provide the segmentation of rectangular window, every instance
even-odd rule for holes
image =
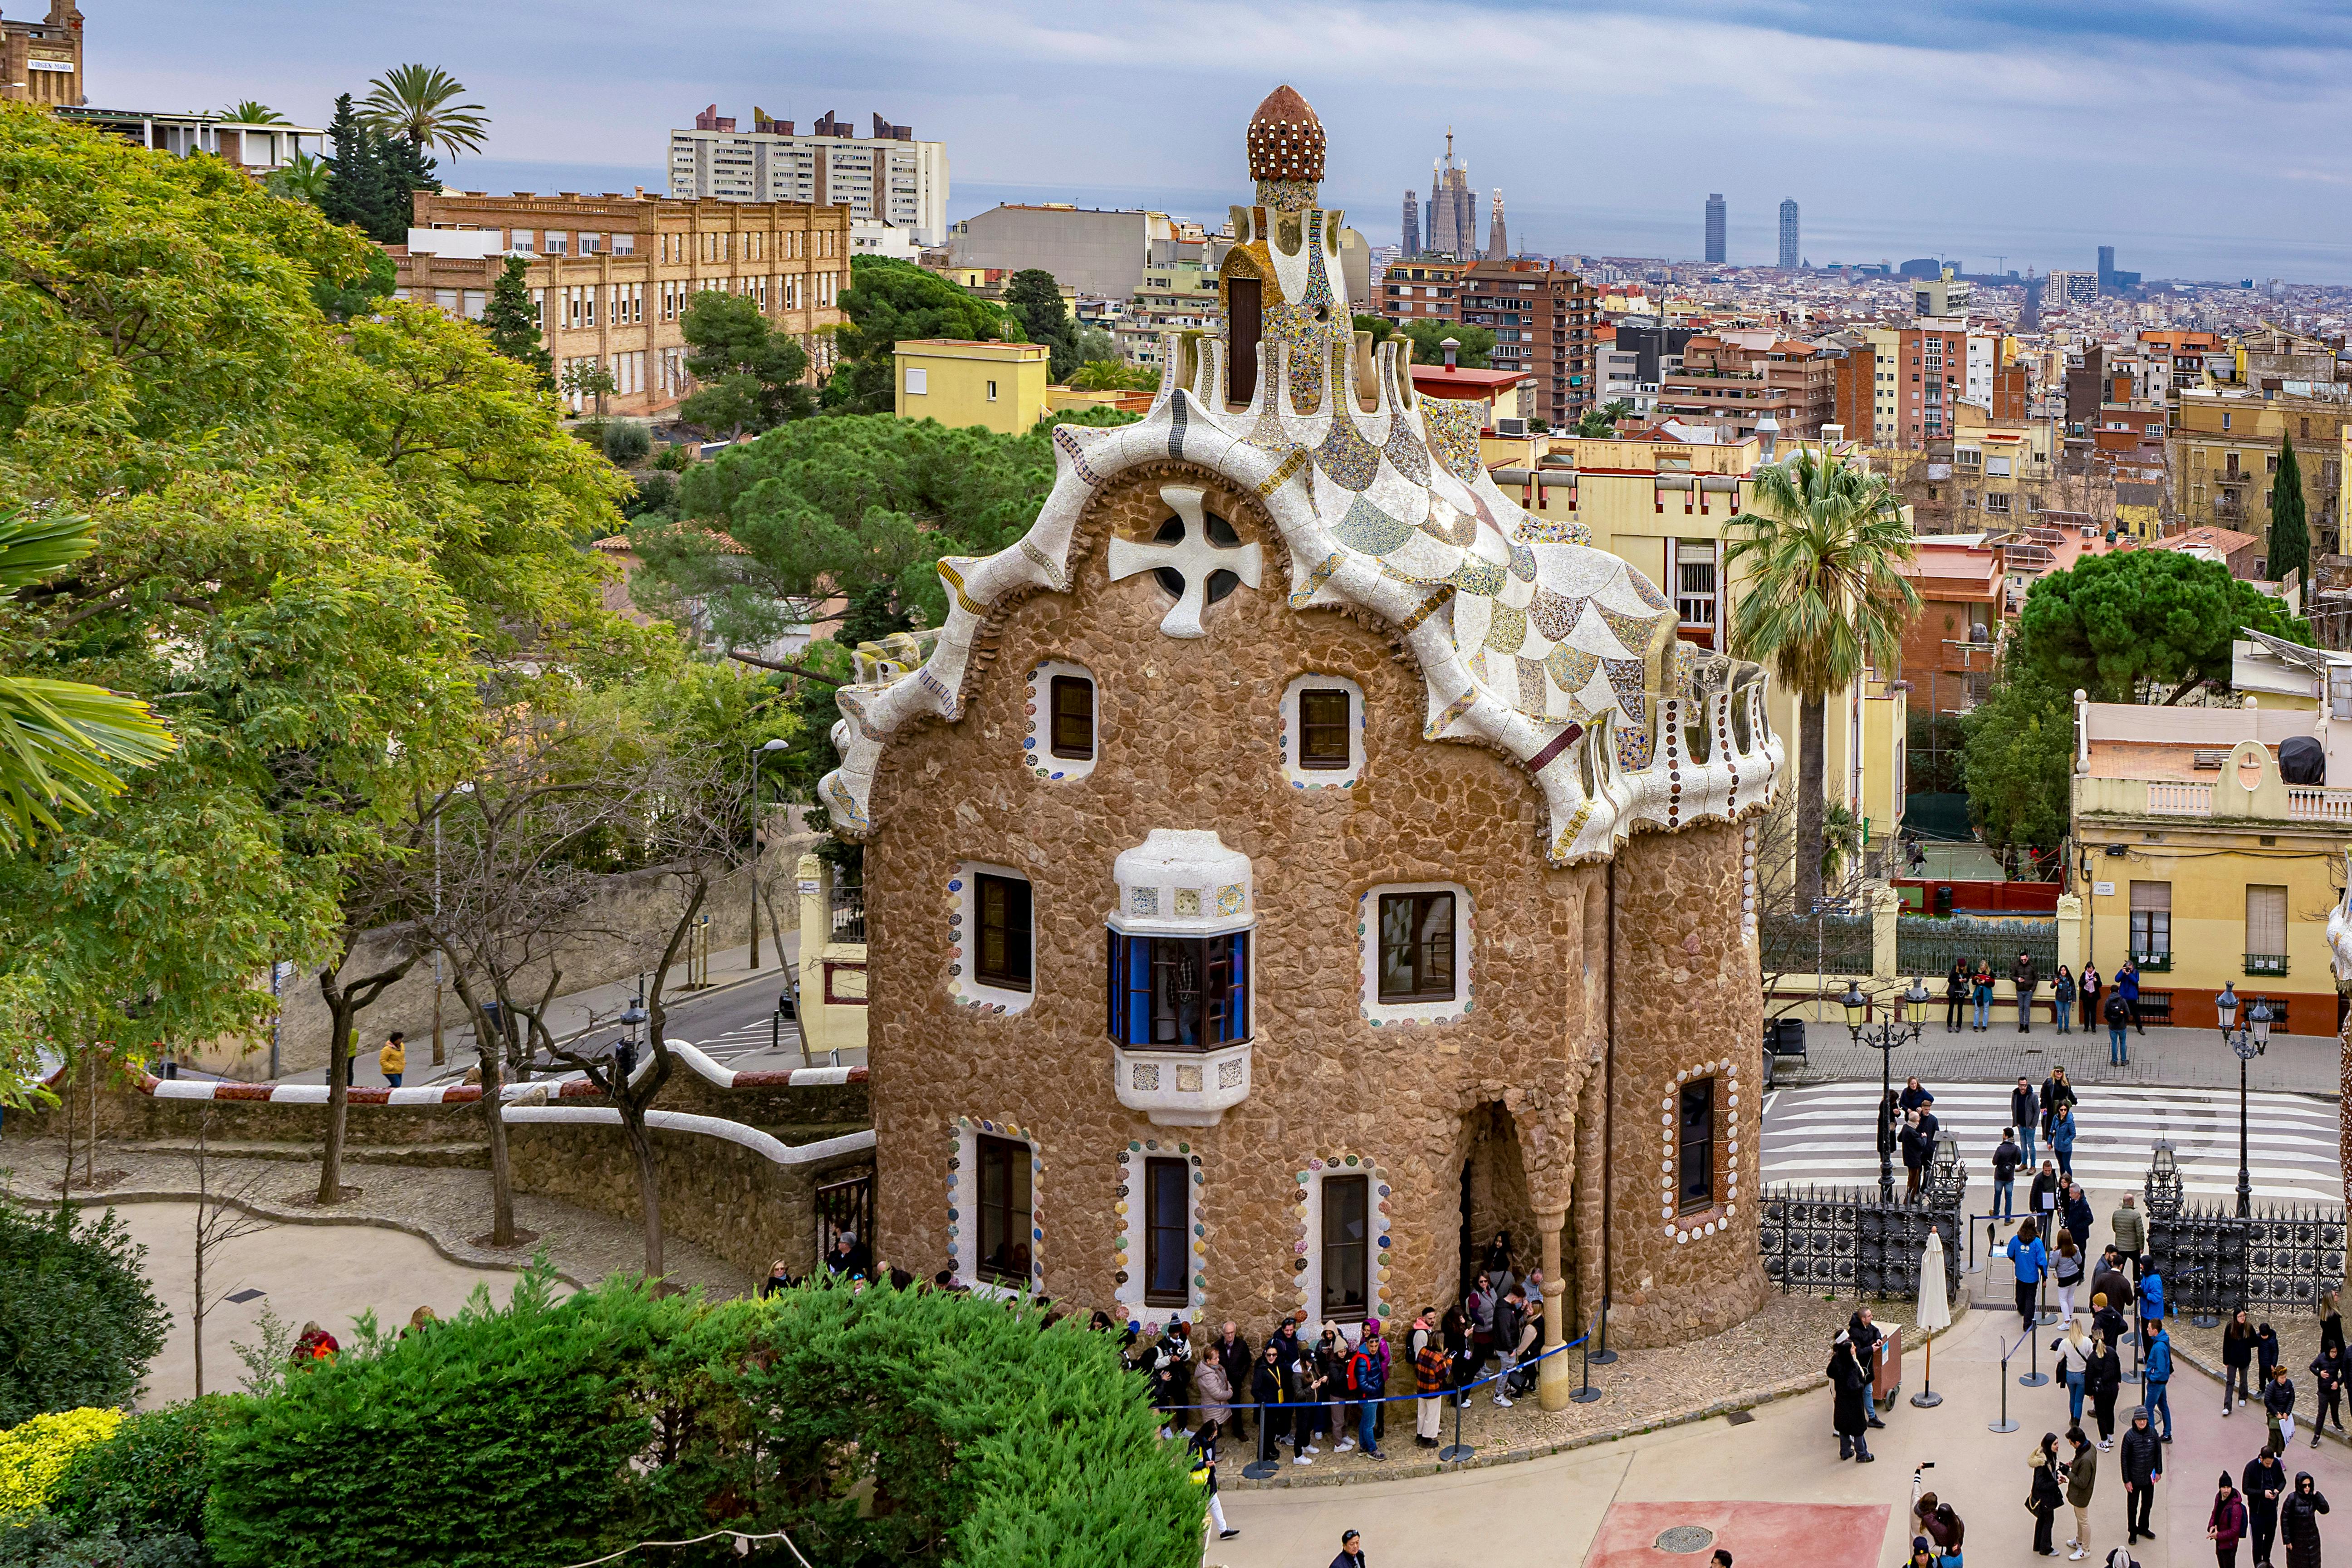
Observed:
[[[1093,683],[1082,677],[1055,676],[1051,683],[1051,723],[1049,749],[1054,756],[1076,760],[1089,760],[1095,755],[1095,696]]]
[[[1710,542],[1676,541],[1674,546],[1676,564],[1675,582],[1678,618],[1685,627],[1713,628],[1717,619],[1717,573],[1715,545]]]
[[[1108,932],[1108,1030],[1114,1042],[1137,1048],[1214,1048],[1250,1038],[1248,998],[1249,933],[1242,931],[1201,938],[1131,936],[1114,930]]]
[[[1027,880],[980,873],[976,879],[977,936],[976,975],[982,983],[1008,990],[1030,991],[1033,984],[1032,919],[1032,886]]]
[[[911,395],[928,394],[928,369],[921,367],[908,367],[906,372],[906,392]]]
[[[1156,1307],[1182,1307],[1188,1302],[1187,1276],[1190,1255],[1188,1215],[1190,1178],[1186,1161],[1173,1158],[1151,1158],[1145,1161],[1145,1303]]]
[[[2171,952],[2169,923],[2171,886],[2168,882],[2136,881],[2130,883],[2129,937],[2130,954],[2135,963],[2158,963],[2168,965]]]
[[[1685,1214],[1714,1205],[1715,1082],[1711,1077],[1683,1086],[1680,1096],[1678,1210]]]
[[[1350,764],[1351,701],[1349,691],[1339,689],[1307,689],[1300,690],[1297,701],[1300,729],[1299,765],[1306,770],[1345,771]]]
[[[1380,899],[1380,931],[1379,998],[1384,1002],[1448,1001],[1457,994],[1454,970],[1454,895],[1450,892],[1384,894]]]
[[[1358,1321],[1366,1317],[1369,1242],[1368,1176],[1326,1176],[1321,1184],[1321,1316],[1331,1321]]]
[[[2245,969],[2247,973],[2284,974],[2286,971],[2287,894],[2285,887],[2249,885],[2245,894]]]
[[[982,1279],[1024,1286],[1030,1280],[1034,1234],[1030,1148],[1024,1143],[982,1134],[975,1139],[980,1194],[978,1272]]]
[[[998,400],[998,383],[994,380],[988,380],[986,384],[986,400],[992,402]]]

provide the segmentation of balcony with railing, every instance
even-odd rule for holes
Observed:
[[[2158,780],[2147,782],[2147,811],[2151,815],[2210,816],[2212,811],[2213,785],[2209,783]]]
[[[2130,955],[2132,963],[2143,973],[2168,973],[2172,966],[2172,955],[2168,949],[2161,952],[2152,951],[2144,952],[2134,947]]]
[[[2288,973],[2288,960],[2285,954],[2259,954],[2248,953],[2244,955],[2243,973],[2248,976],[2283,976]]]
[[[830,941],[836,943],[862,944],[866,942],[866,911],[862,883],[836,883],[830,892]]]

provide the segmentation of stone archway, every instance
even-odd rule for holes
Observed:
[[[1455,1168],[1462,1184],[1468,1235],[1475,1252],[1463,1258],[1462,1285],[1474,1279],[1489,1247],[1500,1233],[1508,1232],[1514,1278],[1522,1279],[1539,1260],[1539,1239],[1530,1186],[1515,1118],[1501,1101],[1487,1101],[1475,1106],[1463,1117]]]

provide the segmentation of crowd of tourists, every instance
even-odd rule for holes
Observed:
[[[2103,1023],[2108,1031],[2111,1065],[2128,1065],[2127,1032],[2146,1033],[2140,1007],[2140,973],[2128,959],[2114,974],[2112,985],[2103,980],[2095,965],[2085,964],[2078,975],[2062,963],[2050,981],[2050,1011],[2058,1034],[2074,1033],[2077,1016],[2085,1034]],[[1980,958],[1973,966],[1957,957],[1946,980],[1946,1033],[1989,1032],[1993,1023],[1997,968],[1992,961]],[[2014,963],[2000,966],[1999,972],[2012,983],[2018,1033],[2030,1033],[2032,1012],[2042,986],[2039,964],[2030,952],[2020,952]]]

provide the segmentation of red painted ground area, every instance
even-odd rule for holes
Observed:
[[[1729,1550],[1739,1568],[1802,1563],[1808,1568],[1876,1568],[1888,1522],[1890,1507],[1794,1504],[1759,1501],[1693,1501],[1685,1502],[1617,1502],[1609,1508],[1586,1561],[1585,1568],[1705,1568],[1716,1548]],[[1676,1525],[1695,1525],[1715,1531],[1716,1541],[1697,1552],[1683,1554],[1658,1550],[1654,1543],[1662,1532]]]

